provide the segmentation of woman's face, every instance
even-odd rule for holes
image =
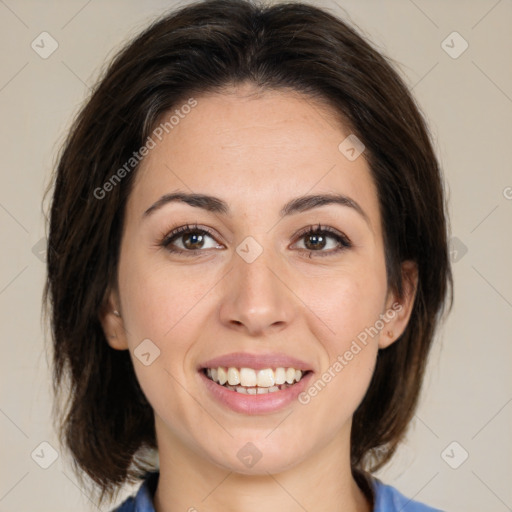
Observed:
[[[291,92],[268,92],[250,97],[252,87],[241,87],[228,94],[198,96],[196,107],[183,109],[178,123],[151,149],[139,169],[126,209],[118,273],[118,291],[110,294],[110,307],[119,311],[121,318],[109,312],[101,320],[112,348],[129,349],[139,383],[154,410],[159,447],[182,448],[215,465],[241,473],[279,472],[324,452],[348,457],[351,419],[370,382],[378,349],[391,343],[404,331],[411,304],[400,302],[387,290],[383,240],[377,192],[364,156],[343,127],[320,104]],[[255,395],[222,387],[204,376],[203,367],[249,368],[240,372],[249,388],[255,375],[264,388],[281,373],[278,367],[308,370],[302,381],[283,390]],[[210,196],[216,200],[166,201],[160,198],[174,193]],[[344,197],[340,202],[296,201],[307,196],[329,195]],[[208,362],[234,353],[249,355],[254,359]],[[190,232],[171,234],[177,227],[192,226]],[[317,229],[319,224],[323,231],[307,235],[308,228]],[[260,463],[247,463],[251,456],[261,457]],[[231,370],[232,383],[239,373]]]

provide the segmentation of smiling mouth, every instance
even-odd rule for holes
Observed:
[[[201,370],[206,377],[220,386],[235,392],[244,394],[255,395],[278,392],[293,386],[300,381],[305,376],[312,372],[311,370],[303,371],[292,368],[286,368],[280,367],[275,369],[269,368],[259,370],[255,370],[250,368],[218,367],[216,368],[204,368]]]

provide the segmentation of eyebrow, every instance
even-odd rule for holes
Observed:
[[[340,194],[319,194],[315,195],[305,195],[291,200],[280,210],[280,218],[299,213],[330,204],[337,204],[351,208],[363,217],[367,224],[371,227],[370,219],[366,213],[356,201],[347,196]],[[167,204],[175,202],[179,202],[187,204],[193,207],[200,208],[210,212],[227,216],[232,216],[229,206],[224,200],[216,197],[202,194],[186,193],[177,192],[164,195],[159,199],[144,212],[143,217],[144,219]]]

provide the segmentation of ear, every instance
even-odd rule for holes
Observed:
[[[398,339],[406,329],[413,308],[418,282],[418,271],[416,263],[408,260],[403,262],[401,267],[403,288],[403,297],[399,297],[395,292],[389,292],[386,302],[385,311],[383,312],[384,318],[388,320],[379,338],[379,348],[382,349],[388,347]]]
[[[108,297],[100,311],[99,317],[107,342],[113,349],[120,350],[124,350],[128,349],[128,346],[125,328],[119,305],[119,299],[116,291],[110,291]]]

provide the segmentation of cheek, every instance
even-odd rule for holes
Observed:
[[[313,430],[324,431],[327,438],[335,435],[340,426],[348,422],[365,396],[373,374],[377,357],[379,333],[371,329],[379,320],[386,291],[385,276],[367,273],[356,275],[346,275],[336,279],[318,280],[310,289],[310,300],[308,305],[315,314],[310,316],[311,320],[310,328],[321,343],[324,354],[320,371],[299,398],[299,403],[305,406],[311,419],[309,427]]]
[[[188,379],[187,369],[188,355],[201,327],[201,323],[197,317],[199,310],[197,306],[208,289],[208,276],[193,276],[179,268],[172,269],[168,263],[152,263],[149,258],[132,254],[130,258],[120,262],[119,273],[119,291],[122,298],[123,314],[133,366],[139,383],[147,399],[156,412],[166,411],[172,416],[185,418],[187,414],[186,403],[190,407],[189,396],[182,386]],[[149,363],[147,366],[142,355],[149,352]],[[138,348],[144,346],[144,351]]]
[[[197,269],[173,267],[166,261],[155,262],[146,256],[132,253],[129,259],[120,262],[119,273],[119,285],[128,344],[137,378],[147,398],[155,410],[165,410],[169,406],[161,389],[168,389],[169,394],[182,397],[183,401],[177,399],[172,402],[176,414],[186,414],[181,408],[187,401],[179,382],[184,383],[189,377],[192,350],[204,327],[204,305],[208,303],[207,293],[220,278],[198,267]],[[151,362],[156,354],[154,361],[146,367],[138,355],[149,352]],[[142,353],[142,346],[146,347]]]
[[[173,267],[164,261],[154,262],[149,258],[142,256],[126,261],[124,265],[120,261],[120,294],[123,299],[123,309],[125,313],[129,335],[136,339],[141,337],[154,338],[156,342],[163,342],[172,335],[187,325],[186,318],[199,302],[214,282],[213,276],[203,270],[192,276],[190,268],[186,269],[177,266]]]
[[[342,421],[352,414],[363,398],[370,382],[375,367],[380,331],[380,317],[385,299],[387,288],[384,261],[379,265],[373,261],[372,265],[348,266],[336,275],[322,276],[310,281],[303,289],[308,298],[307,305],[309,310],[315,314],[309,314],[310,322],[309,327],[320,341],[324,352],[321,371],[304,396],[304,403],[317,401],[313,408],[321,409],[325,403],[339,403],[338,413]]]
[[[358,272],[351,268],[337,274],[309,280],[302,293],[307,297],[306,304],[309,310],[315,313],[311,318],[318,326],[322,326],[323,337],[328,343],[330,355],[334,357],[334,353],[344,349],[346,344],[370,327],[374,326],[382,312],[382,307],[385,301],[387,287],[385,273],[377,268],[361,268]]]

